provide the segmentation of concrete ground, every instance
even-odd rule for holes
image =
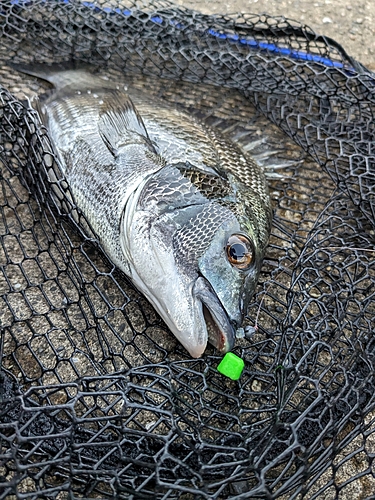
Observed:
[[[176,2],[188,7],[208,13],[252,13],[256,14],[265,13],[276,16],[283,16],[300,22],[309,26],[317,33],[333,38],[341,44],[350,55],[364,64],[371,69],[375,71],[375,0],[216,0],[212,2],[205,0],[177,0]]]

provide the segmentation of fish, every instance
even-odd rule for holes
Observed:
[[[17,70],[50,82],[54,88],[38,96],[33,104],[49,134],[54,153],[73,196],[75,203],[90,224],[107,256],[132,282],[154,307],[171,331],[192,357],[202,357],[209,341],[222,355],[233,349],[237,334],[241,330],[250,299],[255,291],[271,229],[272,212],[267,182],[262,168],[252,157],[224,135],[188,112],[136,89],[128,90],[123,83],[102,76],[93,68],[85,66],[42,65],[14,66]]]

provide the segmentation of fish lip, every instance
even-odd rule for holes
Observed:
[[[223,354],[233,349],[236,338],[236,335],[234,327],[231,322],[220,301],[207,280],[201,276],[195,281],[193,292],[195,296],[202,304],[202,312],[206,326],[208,339],[211,344]]]

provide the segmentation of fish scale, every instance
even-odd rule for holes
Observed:
[[[127,94],[123,86],[98,77],[86,68],[71,70],[55,66],[18,69],[55,84],[55,89],[42,96],[36,106],[48,131],[63,173],[77,205],[81,209],[108,256],[150,301],[172,331],[193,357],[201,357],[209,340],[222,354],[233,348],[237,330],[241,326],[250,298],[254,292],[270,230],[271,211],[267,185],[261,167],[235,144],[188,113],[136,91]]]
[[[215,233],[222,223],[235,217],[232,211],[216,203],[206,203],[202,210],[194,216],[181,228],[173,235],[173,245],[176,250],[177,262],[185,263],[194,262],[205,252]]]

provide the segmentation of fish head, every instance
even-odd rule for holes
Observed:
[[[154,192],[149,183],[143,189],[143,194],[135,194],[127,204],[122,223],[121,240],[122,248],[130,267],[130,275],[137,288],[148,298],[172,332],[193,357],[200,357],[204,352],[209,341],[222,353],[230,351],[234,346],[237,328],[241,326],[250,298],[254,291],[259,274],[262,257],[262,251],[257,242],[256,234],[251,230],[251,226],[236,216],[233,210],[216,201],[208,200],[197,193],[184,194],[181,187],[172,205],[168,205],[168,197],[144,197],[144,191]],[[183,196],[185,203],[179,203],[178,196]]]
[[[214,292],[235,331],[241,327],[248,308],[249,302],[255,291],[263,258],[263,252],[253,231],[247,229],[235,218],[225,222],[217,229],[204,253],[199,257],[197,262],[200,274],[206,283],[206,287],[210,287]],[[212,333],[209,337],[210,342],[223,353],[231,349],[227,346],[224,338],[213,328]],[[212,310],[209,300],[202,298],[204,309]]]

